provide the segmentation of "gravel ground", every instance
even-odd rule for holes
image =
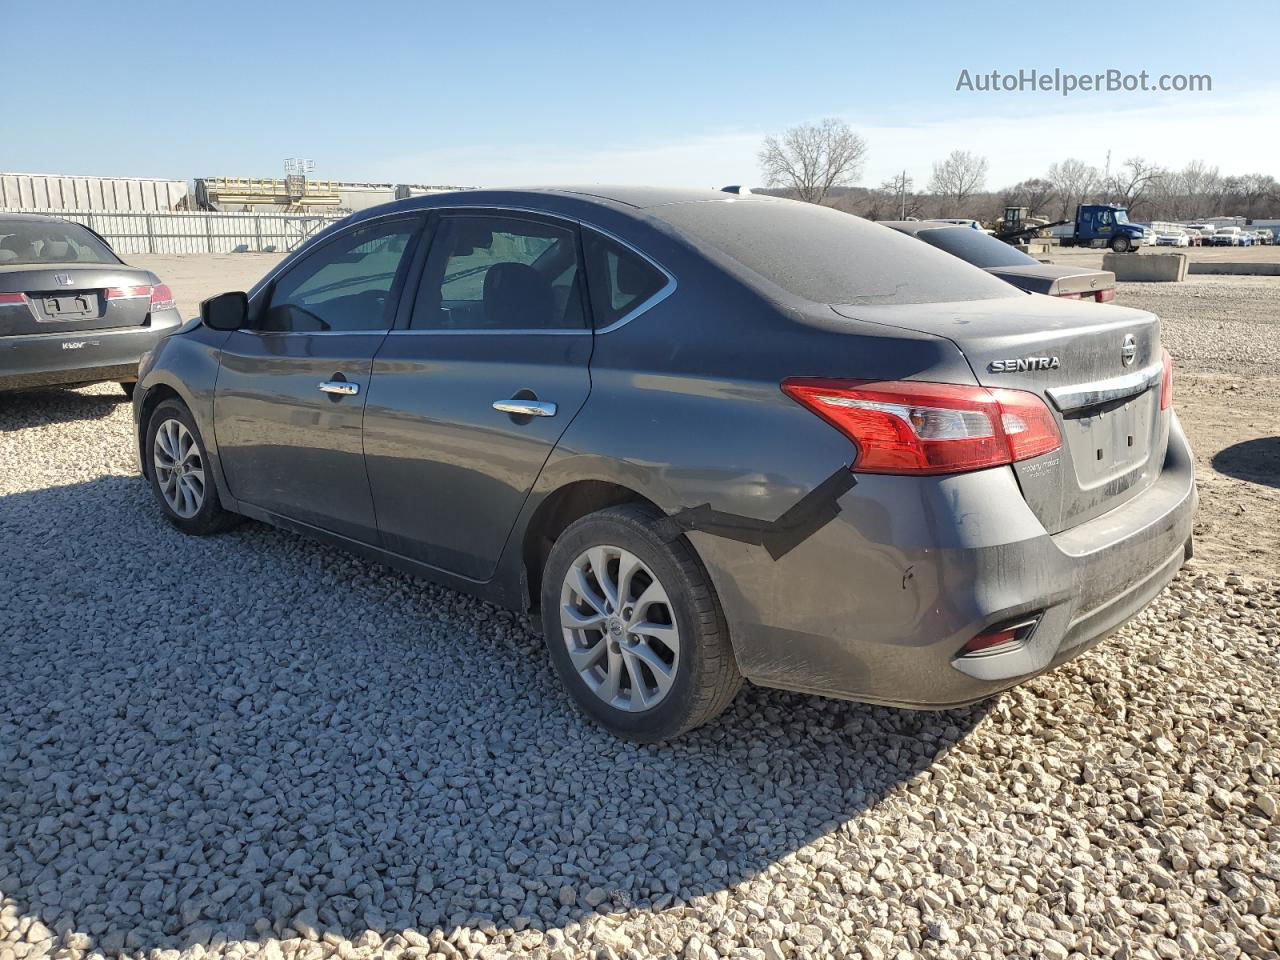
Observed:
[[[1142,615],[1109,640],[1056,671],[978,707],[939,713],[895,711],[747,687],[721,720],[668,747],[640,747],[610,739],[571,710],[528,623],[495,608],[280,531],[250,523],[219,539],[189,540],[167,527],[134,469],[128,408],[114,385],[0,398],[0,630],[7,654],[0,719],[0,960],[45,956],[216,957],[593,958],[855,958],[1280,956],[1280,690],[1280,582],[1273,567],[1242,577],[1199,559]],[[1248,519],[1224,517],[1225,528],[1244,531]],[[1211,335],[1198,350],[1226,349]]]

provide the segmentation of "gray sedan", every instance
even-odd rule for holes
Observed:
[[[881,225],[915,237],[982,269],[1023,290],[1057,297],[1108,303],[1116,298],[1116,280],[1113,272],[1088,267],[1043,263],[984,232],[946,221],[926,220],[922,221],[881,221]]]
[[[942,251],[835,210],[770,197],[662,189],[593,187],[437,194],[359,212],[308,243],[247,293],[224,293],[202,304],[201,321],[164,340],[144,364],[134,402],[141,466],[167,519],[188,534],[212,534],[248,517],[292,529],[519,610],[539,611],[551,660],[576,704],[616,734],[650,742],[676,736],[716,717],[746,681],[891,705],[940,708],[985,698],[1080,653],[1134,615],[1166,585],[1188,556],[1196,496],[1190,451],[1172,407],[1172,370],[1155,315],[1030,296]]]
[[[115,380],[132,394],[141,356],[182,323],[170,288],[153,273],[126,265],[97,234],[76,223],[49,216],[0,213],[0,391],[57,385],[67,386]]]

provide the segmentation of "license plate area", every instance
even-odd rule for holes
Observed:
[[[1064,431],[1080,489],[1087,490],[1111,483],[1144,467],[1149,459],[1158,398],[1154,391],[1149,390],[1137,396],[1076,411],[1064,416]]]
[[[101,295],[95,291],[59,291],[55,293],[34,293],[29,295],[32,300],[39,305],[40,311],[45,319],[53,321],[65,321],[98,318],[101,314]]]

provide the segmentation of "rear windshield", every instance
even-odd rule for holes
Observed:
[[[969,263],[981,268],[1034,265],[1038,264],[1037,260],[1017,250],[1008,244],[978,230],[960,227],[949,227],[918,231],[916,237]]]
[[[680,203],[650,207],[645,211],[665,220],[694,239],[704,241],[793,295],[815,302],[833,304],[902,304],[973,300],[1020,296],[1019,291],[997,278],[899,232],[829,208],[790,200],[743,199]]]
[[[66,221],[33,221],[0,219],[0,264],[89,263],[117,265],[121,262],[103,242],[81,225]]]

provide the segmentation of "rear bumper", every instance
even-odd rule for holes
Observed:
[[[0,338],[0,391],[22,390],[49,386],[136,379],[140,358],[164,337],[178,329],[183,324],[177,310],[156,311],[146,326],[27,336],[8,336]]]
[[[859,477],[859,484],[840,499],[840,515],[775,563],[765,551],[699,533],[691,535],[712,576],[724,605],[741,671],[755,683],[824,695],[913,708],[945,708],[984,699],[1077,655],[1133,617],[1165,587],[1186,559],[1197,501],[1190,450],[1175,417],[1161,476],[1148,490],[1109,513],[1051,537],[1026,506],[1011,470],[999,469],[947,478]],[[991,628],[1037,616],[1037,627],[1020,643],[983,656],[958,656],[965,643]]]

